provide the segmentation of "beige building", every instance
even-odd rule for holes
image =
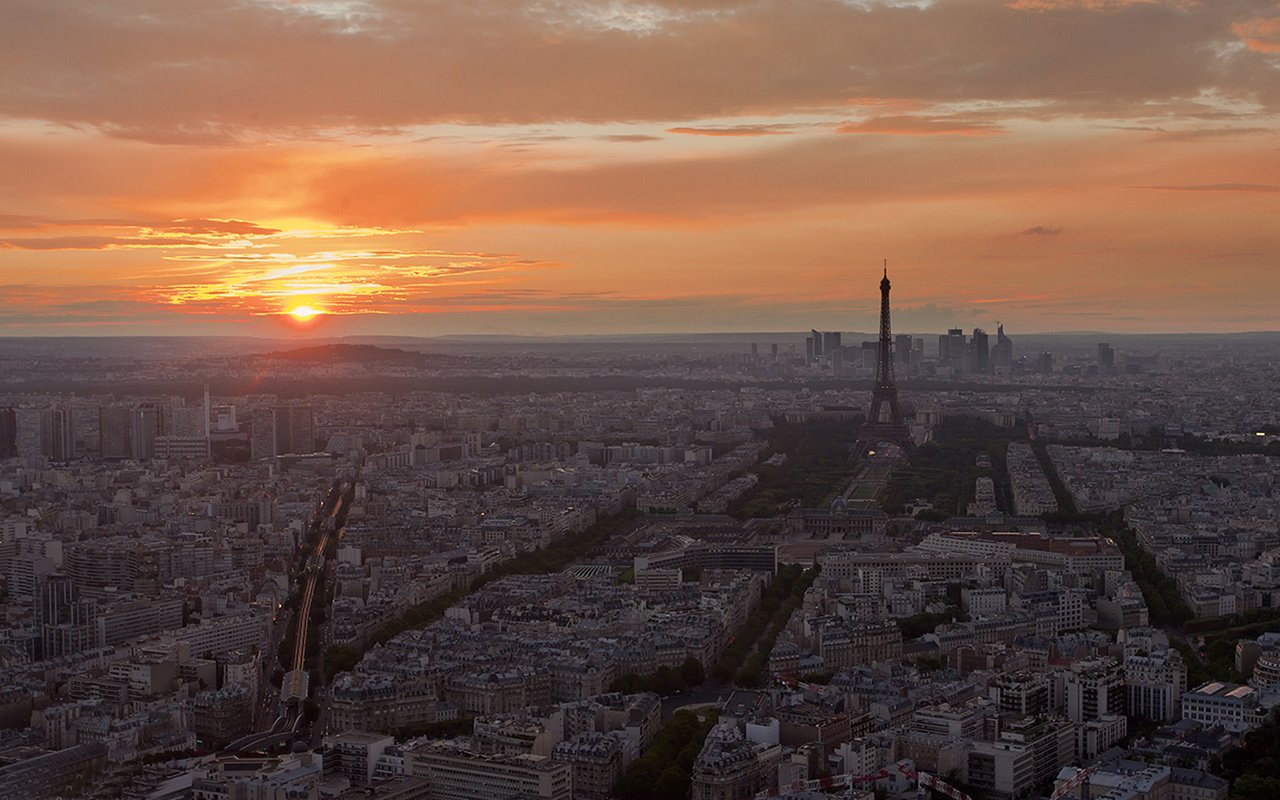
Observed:
[[[616,735],[604,734],[587,734],[573,741],[562,741],[555,746],[553,757],[556,761],[571,765],[573,772],[574,797],[583,800],[603,800],[611,796],[612,790],[624,773],[624,755],[621,737]]]
[[[482,755],[463,750],[446,743],[430,743],[406,753],[405,771],[414,777],[426,777],[430,784],[430,799],[435,800],[485,800],[516,796],[553,800],[570,800],[574,797],[571,766],[545,757],[530,755],[514,756]]]

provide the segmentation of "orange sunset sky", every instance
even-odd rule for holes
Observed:
[[[1280,4],[1255,0],[466,0],[120,0],[0,0],[0,334],[554,334],[687,331],[874,330],[881,258],[890,258],[896,329],[921,332],[1004,322],[1010,331],[1219,331],[1280,329]],[[317,313],[303,321],[288,314],[303,305]]]

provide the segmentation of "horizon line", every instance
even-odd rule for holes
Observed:
[[[645,331],[618,333],[484,333],[410,334],[361,333],[321,336],[192,333],[157,334],[149,333],[106,333],[98,334],[76,333],[0,334],[0,341],[54,339],[212,339],[314,342],[354,339],[399,339],[422,340],[463,339],[618,339],[633,338],[735,336],[805,336],[815,329],[782,331],[750,331],[716,330],[659,332]],[[1212,336],[1280,335],[1280,329],[1249,329],[1226,331],[1189,330],[1185,331],[1115,331],[1082,329],[1078,330],[1016,331],[1009,338],[1020,336]],[[846,330],[820,331],[874,337],[879,335],[870,331]],[[899,332],[893,335],[935,335],[931,332]],[[944,330],[936,335],[946,335]]]

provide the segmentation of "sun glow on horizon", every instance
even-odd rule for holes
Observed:
[[[296,320],[302,322],[306,322],[311,320],[317,316],[325,313],[321,310],[309,305],[300,305],[286,312]]]

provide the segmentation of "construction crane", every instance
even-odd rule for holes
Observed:
[[[1075,788],[1083,786],[1080,796],[1081,800],[1089,800],[1088,779],[1097,770],[1097,765],[1087,768],[1078,768],[1073,776],[1057,787],[1051,795],[1050,800],[1059,800],[1072,792]]]
[[[778,682],[787,688],[793,690],[815,690],[828,689],[831,687],[818,684],[805,682],[798,679],[791,675],[785,674],[781,674],[774,677]]]

